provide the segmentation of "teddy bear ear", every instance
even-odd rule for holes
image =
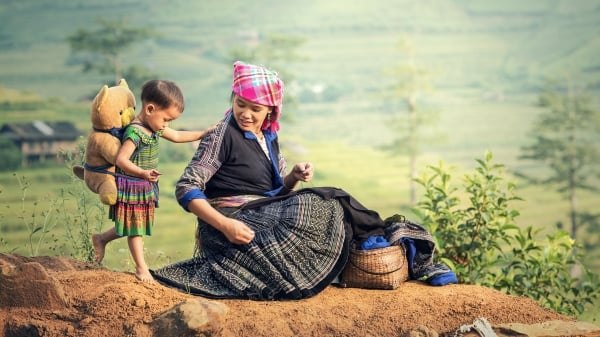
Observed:
[[[120,79],[119,83],[117,84],[120,86],[124,87],[129,88],[128,84],[125,79]]]
[[[103,104],[107,101],[109,93],[109,89],[107,85],[104,85],[100,91],[97,95],[95,101],[96,99],[96,103],[97,109],[99,112],[102,108]]]

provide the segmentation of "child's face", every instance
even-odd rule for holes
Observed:
[[[172,105],[167,108],[161,108],[151,103],[146,106],[144,115],[145,119],[144,121],[147,126],[154,132],[164,129],[169,126],[169,123],[179,117],[182,113],[176,105]]]

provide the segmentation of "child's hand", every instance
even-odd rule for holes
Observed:
[[[149,169],[151,170],[144,170],[143,173],[143,178],[148,181],[153,182],[154,182],[158,181],[161,174],[158,170],[154,169]]]
[[[215,123],[205,130],[201,131],[201,136],[200,134],[199,140],[204,137],[210,132],[214,130],[221,122],[221,121]]]

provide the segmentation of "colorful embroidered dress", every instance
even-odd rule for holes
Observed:
[[[136,177],[128,176],[121,170],[117,167],[117,174],[116,178],[118,191],[117,199],[117,203],[109,208],[109,218],[115,222],[116,233],[120,236],[151,235],[154,222],[154,210],[158,205],[158,185]],[[143,169],[148,169],[157,168],[158,163],[159,146],[158,141],[163,131],[154,132],[150,135],[146,134],[139,123],[134,123],[126,128],[122,141],[129,139],[135,144],[136,150],[130,158],[133,163]]]

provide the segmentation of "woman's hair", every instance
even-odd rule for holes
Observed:
[[[165,80],[149,80],[142,86],[141,99],[143,103],[153,103],[164,109],[174,105],[182,112],[184,111],[184,98],[181,90],[174,82]]]

